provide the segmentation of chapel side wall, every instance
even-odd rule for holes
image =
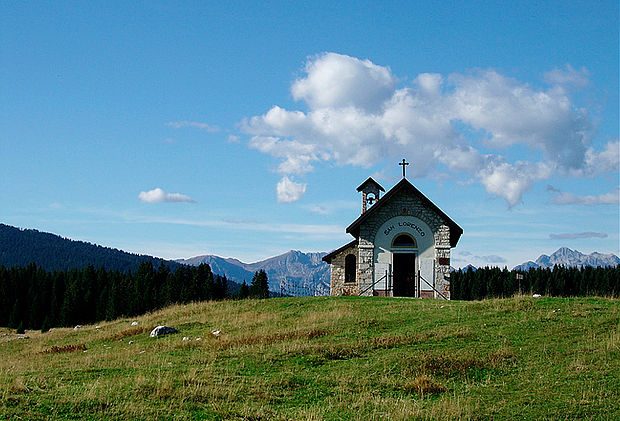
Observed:
[[[359,258],[357,246],[352,246],[343,250],[332,258],[331,262],[330,291],[330,295],[334,296],[347,295],[358,295],[359,291],[358,282],[359,278],[356,273],[356,283],[345,283],[345,259],[348,254],[355,254],[357,266],[359,269]]]
[[[449,301],[450,297],[450,254],[451,250],[450,239],[450,228],[443,223],[435,234],[436,260],[435,266],[436,276],[436,289],[442,293]]]
[[[446,298],[450,299],[450,228],[435,211],[415,196],[410,196],[399,193],[367,220],[360,228],[359,244],[360,262],[368,260],[371,268],[367,271],[360,270],[360,286],[362,290],[373,283],[374,260],[373,251],[375,235],[378,229],[388,220],[397,216],[414,216],[425,222],[433,232],[435,253],[434,262],[435,286]],[[435,294],[437,299],[441,297]],[[371,290],[368,295],[372,294]]]

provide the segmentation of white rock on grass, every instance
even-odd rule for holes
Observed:
[[[139,323],[137,321],[133,321],[131,324],[131,326],[138,326]]]
[[[541,294],[533,294],[532,297],[534,298],[538,298],[542,297]]]
[[[74,330],[78,330],[82,328],[82,326],[80,325],[76,325],[74,328]]]
[[[155,327],[152,331],[151,330],[150,337],[157,337],[175,333],[179,333],[177,329],[173,327],[165,326],[160,325],[160,326]]]

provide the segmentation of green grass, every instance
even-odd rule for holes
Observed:
[[[510,299],[470,302],[354,297],[311,297],[200,303],[172,307],[137,318],[140,327],[130,327],[131,318],[78,329],[54,329],[48,333],[26,332],[30,339],[16,339],[14,331],[0,330],[0,418],[19,419],[339,419],[620,419],[620,301],[601,298],[572,299],[515,297]],[[147,337],[150,329],[159,323],[177,327],[181,333],[157,339]],[[218,328],[223,332],[218,339],[209,332]]]

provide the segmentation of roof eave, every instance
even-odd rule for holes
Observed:
[[[327,254],[327,255],[323,256],[322,260],[329,264],[331,264],[332,259],[338,254],[342,252],[344,250],[356,244],[358,240],[355,237],[355,239],[337,249],[334,250]]]

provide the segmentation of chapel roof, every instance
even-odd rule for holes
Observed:
[[[364,213],[359,216],[345,231],[351,234],[357,239],[359,236],[360,226],[370,217],[393,198],[399,191],[408,191],[412,193],[439,215],[450,228],[450,243],[451,247],[455,247],[464,230],[436,205],[422,193],[405,178],[404,178],[392,188],[371,207]]]
[[[363,190],[366,186],[370,184],[373,185],[373,184],[381,191],[385,192],[385,189],[377,182],[371,177],[370,177],[362,183],[357,189],[358,192]]]

